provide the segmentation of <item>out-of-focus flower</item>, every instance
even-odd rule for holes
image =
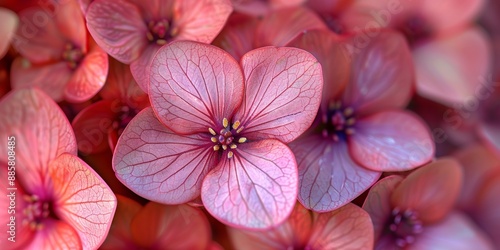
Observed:
[[[3,118],[0,122],[0,135],[13,143],[1,143],[0,164],[0,177],[6,181],[8,176],[16,176],[12,182],[2,181],[0,204],[5,207],[0,214],[3,226],[14,222],[14,235],[3,234],[0,243],[3,249],[96,249],[102,244],[108,232],[116,207],[116,198],[104,181],[85,163],[76,156],[76,141],[68,121],[55,103],[41,91],[33,89],[21,89],[10,93],[0,103],[0,114]],[[12,212],[6,209],[15,202]],[[10,242],[9,237],[13,237],[14,242]],[[18,188],[13,190],[8,188]]]
[[[369,215],[362,209],[352,204],[348,204],[336,210],[326,213],[317,213],[309,211],[298,203],[289,218],[284,222],[278,226],[264,231],[250,231],[233,228],[229,229],[231,239],[236,249],[246,250],[259,249],[263,250],[284,249],[336,249],[340,250],[353,249],[373,249],[373,226]]]
[[[71,0],[60,3],[54,0],[49,0],[53,9],[49,13],[48,8],[34,7],[23,10],[19,15],[21,21],[16,34],[16,40],[13,44],[22,56],[16,59],[13,63],[11,71],[11,82],[14,89],[18,88],[35,86],[41,89],[57,102],[64,100],[71,102],[83,102],[93,97],[103,87],[108,71],[108,58],[105,52],[91,40],[85,28],[84,19],[79,7],[75,1]]]
[[[409,101],[412,89],[413,70],[410,52],[404,39],[399,33],[385,31],[361,48],[354,47],[359,36],[340,38],[330,31],[309,31],[289,44],[304,49],[316,56],[323,68],[324,88],[321,106],[315,121],[308,134],[290,144],[299,164],[299,201],[308,208],[319,212],[330,211],[349,202],[366,190],[380,177],[380,171],[406,171],[422,165],[431,160],[434,154],[434,144],[428,129],[419,117],[402,109]]]
[[[223,27],[229,15],[232,11],[230,0],[152,0],[144,1],[122,0],[95,0],[89,5],[86,16],[88,29],[98,44],[108,53],[119,61],[130,65],[132,74],[141,88],[146,92],[148,91],[148,67],[159,48],[173,40],[192,40],[210,44]]]
[[[206,209],[221,222],[238,227],[268,228],[285,220],[293,209],[297,194],[297,166],[294,155],[285,144],[295,139],[311,125],[318,108],[323,84],[320,65],[312,55],[300,49],[267,47],[251,51],[242,57],[240,64],[226,52],[214,46],[195,42],[179,41],[160,48],[151,66],[149,93],[152,109],[147,108],[137,115],[126,128],[119,140],[114,155],[113,166],[119,179],[136,193],[148,199],[169,204],[185,203],[194,199],[200,195]]]
[[[261,16],[267,14],[272,11],[294,6],[298,6],[305,2],[305,0],[268,0],[264,1],[260,0],[231,0],[233,7],[235,11],[241,13],[254,16]]]
[[[8,9],[0,7],[0,20],[2,20],[2,23],[0,25],[0,35],[2,38],[0,41],[0,60],[4,57],[8,50],[10,45],[11,40],[13,37],[18,26],[19,22],[19,20],[16,14],[12,11]]]
[[[342,16],[346,8],[354,1],[352,0],[307,0],[307,6],[317,13],[323,20],[330,30],[338,34],[342,34],[342,33],[346,32],[343,21]]]

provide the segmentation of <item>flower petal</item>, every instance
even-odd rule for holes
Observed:
[[[131,225],[132,221],[142,208],[142,206],[137,202],[125,196],[117,195],[117,208],[110,228],[109,233],[105,241],[99,249],[104,250],[126,249],[132,245],[134,245],[132,238]]]
[[[201,184],[204,177],[217,163],[218,157],[212,148],[213,144],[208,136],[204,137],[199,135],[186,136],[176,134],[158,121],[151,108],[146,108],[133,119],[125,129],[118,142],[113,157],[113,167],[119,180],[136,193],[147,199],[168,204],[179,204],[187,202],[197,197],[200,193]]]
[[[485,124],[479,127],[479,133],[481,137],[485,142],[493,150],[500,156],[500,130],[497,125],[491,125]]]
[[[279,141],[270,139],[241,144],[231,159],[224,157],[219,165],[206,176],[202,186],[201,197],[207,211],[219,220],[228,225],[238,227],[263,229],[273,227],[284,221],[291,213],[296,201],[297,193],[297,174],[295,158],[290,149],[284,144]]]
[[[29,246],[23,249],[41,249],[45,250],[52,249],[82,249],[82,245],[83,243],[79,237],[79,236],[73,227],[65,222],[52,219],[48,219],[44,222],[44,226],[42,230],[34,234],[34,236]]]
[[[485,180],[484,185],[481,190],[477,194],[477,199],[473,201],[474,206],[473,211],[472,217],[475,221],[479,227],[481,227],[487,235],[488,234],[497,247],[500,245],[500,240],[497,235],[500,235],[500,215],[498,212],[498,208],[500,204],[500,200],[498,198],[500,194],[500,168],[496,168],[496,172],[490,174],[489,178]]]
[[[375,183],[380,176],[379,172],[372,171],[364,168],[355,163],[351,158],[348,151],[346,143],[342,141],[336,142],[317,136],[313,136],[300,139],[290,144],[290,145],[297,159],[299,174],[299,193],[298,200],[307,208],[317,212],[331,211],[345,205],[357,197]]]
[[[130,70],[134,78],[139,86],[144,92],[148,93],[149,85],[150,67],[155,55],[162,46],[155,44],[149,44],[144,50],[137,60],[136,60],[130,64]]]
[[[474,19],[480,12],[486,1],[482,0],[463,0],[458,2],[453,0],[443,0],[438,2],[431,0],[425,0],[420,2],[419,11],[427,22],[438,32],[444,33],[458,29],[474,21]]]
[[[16,14],[16,13],[8,9],[4,8],[0,8],[0,20],[2,20],[2,24],[0,26],[0,33],[2,37],[2,40],[0,40],[0,59],[4,57],[7,52],[10,45],[11,40],[13,37],[19,24],[19,19]]]
[[[58,31],[62,34],[67,41],[76,46],[80,48],[85,52],[87,52],[87,32],[84,17],[79,4],[75,1],[69,1],[60,3],[56,1],[51,1],[54,9],[53,13],[48,12],[49,6],[43,6],[47,9],[40,9],[38,15],[42,12],[49,13],[53,15],[49,18],[53,18],[57,26]],[[71,22],[67,21],[71,19]],[[38,3],[41,5],[43,3]]]
[[[451,106],[464,103],[471,98],[475,98],[473,95],[483,83],[483,78],[487,76],[491,59],[491,51],[486,34],[481,30],[477,28],[470,28],[452,36],[442,37],[421,45],[413,49],[413,58],[415,62],[417,92],[422,96],[445,105]]]
[[[233,56],[236,60],[240,61],[241,57],[248,52],[254,48],[253,45],[255,30],[259,19],[236,13],[231,15],[223,29],[219,34],[214,40],[212,44],[219,47],[223,49]]]
[[[436,222],[444,217],[452,208],[455,203],[459,193],[462,182],[462,171],[458,162],[451,158],[443,158],[416,170],[406,177],[397,187],[392,194],[391,198],[391,202],[394,207],[398,207],[402,211],[409,209],[418,212],[419,218],[424,224]]]
[[[153,60],[151,67],[149,93],[152,106],[161,122],[177,133],[190,134],[200,132],[208,132],[208,129],[221,126],[223,118],[231,118],[235,110],[241,103],[243,92],[243,75],[237,62],[228,54],[215,46],[187,41],[178,41],[162,47]]]
[[[367,211],[371,218],[374,228],[375,241],[378,241],[382,234],[385,229],[386,224],[390,217],[393,209],[391,205],[390,197],[391,197],[393,191],[399,184],[403,179],[401,176],[396,175],[392,175],[382,179],[375,184],[370,190],[366,198],[362,208]]]
[[[147,45],[147,28],[139,9],[134,5],[125,0],[95,0],[89,5],[86,16],[88,30],[95,40],[98,45],[109,54],[121,62],[128,64],[137,59]]]
[[[352,65],[351,82],[347,86],[343,98],[346,106],[351,106],[360,115],[370,114],[390,108],[402,108],[409,102],[413,85],[414,75],[413,64],[409,47],[405,39],[399,32],[380,31],[380,34],[372,39],[363,47],[359,44],[359,40],[365,39],[363,33],[352,38],[351,43],[345,46],[352,60]]]
[[[99,247],[104,241],[109,231],[116,208],[117,203],[115,195],[103,180],[84,162],[75,156],[68,154],[63,154],[49,164],[48,173],[52,182],[49,184],[53,191],[55,201],[54,204],[55,213],[64,221],[73,227],[77,232],[81,240],[83,249],[94,249]]]
[[[373,249],[373,244],[374,240],[373,235],[373,226],[369,214],[360,208],[353,204],[348,204],[344,206],[328,213],[322,213],[317,215],[314,220],[312,234],[310,238],[309,243],[305,249]]]
[[[359,163],[363,166],[376,171],[404,171],[412,169],[421,165],[431,160],[434,155],[435,147],[429,130],[421,119],[414,114],[407,111],[384,111],[364,118],[358,121],[355,126],[355,134],[349,137],[349,147],[351,155],[355,161]]]
[[[245,128],[243,133],[251,139],[263,139],[267,138],[278,139],[286,143],[292,141],[304,132],[312,123],[317,113],[321,98],[323,82],[321,66],[312,55],[300,49],[284,47],[285,48],[267,47],[254,50],[243,56],[241,63],[246,79],[245,93],[242,105],[235,116]]]
[[[11,141],[15,142],[16,164],[17,173],[22,173],[19,177],[26,192],[32,194],[37,194],[41,192],[41,186],[47,176],[47,169],[50,162],[63,153],[67,152],[76,155],[77,151],[77,146],[71,126],[61,109],[46,95],[41,91],[34,89],[13,90],[0,101],[0,136],[6,140],[12,136],[16,138]],[[8,156],[8,142],[0,144],[0,161],[7,162]]]
[[[149,104],[149,99],[146,94],[138,85],[133,77],[131,73],[130,66],[122,63],[112,58],[109,58],[109,71],[106,83],[103,87],[99,93],[103,99],[118,99],[128,104],[128,106],[132,108],[141,109]]]

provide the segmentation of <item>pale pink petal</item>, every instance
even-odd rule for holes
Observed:
[[[187,202],[197,197],[200,193],[201,184],[204,177],[217,163],[219,157],[212,149],[213,144],[208,136],[196,135],[188,136],[178,135],[159,122],[151,108],[146,108],[132,120],[121,135],[113,155],[113,167],[119,180],[125,185],[141,196],[147,199],[169,204],[179,204]]]
[[[89,249],[87,248],[83,248],[83,243],[78,234],[72,226],[65,222],[52,219],[48,219],[44,222],[44,226],[42,230],[35,233],[29,246],[21,249],[32,250],[38,250],[61,249],[73,249],[77,250],[82,249]]]
[[[229,18],[224,28],[214,40],[212,44],[219,47],[223,49],[233,56],[236,60],[240,60],[242,56],[254,48],[253,43],[255,30],[257,26],[258,19],[241,14],[232,14]]]
[[[116,197],[104,181],[84,162],[75,156],[68,154],[63,154],[49,164],[48,172],[51,182],[47,186],[53,190],[54,208],[56,214],[75,229],[80,237],[83,249],[94,249],[100,246],[104,241],[111,225],[117,204]]]
[[[52,64],[32,64],[25,58],[18,57],[14,61],[11,68],[11,84],[13,89],[36,87],[42,90],[56,102],[62,101],[64,98],[64,90],[67,83],[71,77],[72,72],[65,62],[60,62]]]
[[[308,244],[305,249],[340,249],[344,250],[369,249],[373,249],[374,235],[373,226],[369,214],[360,208],[353,204],[348,204],[332,212],[319,214],[315,218],[313,224],[313,230]]]
[[[67,152],[76,155],[77,151],[77,146],[71,126],[61,109],[46,95],[41,91],[34,89],[13,90],[0,101],[0,136],[6,140],[4,144],[0,144],[0,159],[7,159],[8,155],[8,145],[7,138],[14,137],[11,141],[15,141],[16,165],[16,172],[23,178],[19,178],[26,192],[31,194],[36,193],[43,192],[41,187],[47,175],[47,169],[51,161],[63,153]]]
[[[272,7],[273,6],[275,8],[282,8],[290,6],[297,6],[307,1],[305,0],[271,0],[269,1]]]
[[[493,125],[485,124],[486,125],[482,125],[479,129],[479,133],[481,137],[490,148],[493,149],[500,157],[500,130],[497,125]]]
[[[452,212],[443,220],[433,225],[426,226],[422,234],[418,235],[415,242],[406,249],[411,250],[441,250],[445,249],[462,250],[469,250],[473,249],[490,250],[496,249],[484,233],[468,218],[464,215],[458,212]]]
[[[360,47],[355,41],[362,35],[355,36],[352,40],[352,44],[347,44],[346,49],[352,61],[352,65],[351,82],[347,86],[343,97],[344,105],[354,108],[358,115],[370,114],[390,108],[400,108],[405,106],[409,102],[414,79],[414,69],[409,47],[405,39],[400,33],[384,31],[380,31],[380,34],[372,39],[364,47]]]
[[[103,250],[107,250],[126,249],[134,245],[132,237],[131,226],[132,221],[142,208],[142,206],[137,202],[131,199],[121,195],[117,195],[117,207],[109,233],[104,242],[99,249]]]
[[[13,37],[19,24],[19,19],[16,14],[16,13],[8,9],[4,8],[0,8],[0,20],[2,20],[2,24],[0,26],[0,33],[2,37],[0,41],[0,59],[4,57],[4,56],[7,52],[10,45],[11,40]]]
[[[81,9],[84,14],[86,14],[88,7],[94,0],[77,0],[78,4],[79,4]]]
[[[285,220],[291,213],[296,201],[297,193],[297,167],[293,153],[286,145],[276,140],[269,139],[239,145],[231,159],[224,157],[218,166],[206,176],[202,186],[201,197],[207,211],[220,221],[231,226],[249,228],[269,228],[277,225]]]
[[[118,60],[128,64],[137,59],[147,45],[147,28],[139,9],[134,5],[125,0],[96,0],[89,5],[86,16],[88,30],[98,44],[105,51]]]
[[[425,0],[420,2],[419,11],[423,17],[435,31],[444,33],[456,30],[473,22],[475,17],[479,14],[486,1],[484,0],[464,0],[460,1],[450,0],[443,0],[439,1],[429,0]]]
[[[404,171],[412,169],[430,161],[434,157],[435,145],[429,130],[421,119],[414,114],[407,111],[398,111],[394,110],[381,112],[364,118],[358,121],[355,126],[355,133],[349,137],[349,150],[354,160],[363,166],[376,171]]]
[[[320,103],[323,83],[321,66],[313,56],[305,51],[295,48],[285,48],[267,47],[254,50],[243,56],[241,63],[246,79],[245,92],[242,104],[235,117],[244,127],[243,133],[251,139],[262,139],[269,138],[278,139],[286,143],[292,141],[310,127],[316,115]]]
[[[211,43],[213,40],[223,28],[229,16],[233,9],[230,0],[183,0],[181,1],[176,1],[173,20],[173,28],[178,30],[178,33],[175,37],[175,39],[182,40],[187,40],[198,41],[204,43]]]
[[[402,211],[409,209],[418,213],[419,218],[424,224],[433,223],[443,218],[451,210],[455,203],[459,193],[463,177],[462,170],[458,162],[452,158],[443,158],[416,170],[406,177],[394,190],[391,196],[391,203],[394,207],[398,207]]]
[[[160,45],[154,44],[149,44],[145,49],[139,57],[139,58],[130,64],[130,70],[134,78],[141,89],[146,93],[148,93],[149,89],[150,66],[156,54],[161,47]]]
[[[498,209],[500,205],[500,168],[497,168],[495,173],[490,174],[489,178],[485,180],[484,185],[481,190],[477,194],[477,199],[473,202],[474,206],[472,214],[472,217],[480,228],[492,239],[496,246],[500,246],[500,238],[498,237],[500,234],[500,213],[498,213]]]
[[[413,58],[415,62],[417,92],[422,96],[445,105],[451,106],[455,104],[464,104],[468,99],[475,98],[474,94],[481,85],[485,84],[483,79],[487,76],[491,59],[491,49],[486,34],[478,28],[471,28],[451,36],[437,38],[413,49]]]
[[[173,6],[177,0],[150,0],[146,1],[138,0],[126,0],[129,2],[134,4],[141,12],[143,19],[147,21],[152,20],[159,20],[163,18],[171,19],[174,11]]]
[[[149,92],[151,103],[154,110],[161,122],[177,133],[190,134],[200,132],[208,132],[208,128],[215,128],[221,126],[224,117],[230,119],[243,98],[243,75],[237,62],[228,54],[215,46],[189,41],[178,41],[162,47],[154,58],[151,66]]]
[[[319,212],[331,211],[344,205],[353,200],[375,183],[380,176],[379,172],[372,171],[360,166],[352,160],[345,142],[341,141],[335,142],[325,139],[320,136],[309,136],[291,143],[291,147],[297,159],[299,174],[299,193],[298,200],[307,208]]]
[[[187,205],[171,206],[159,204],[154,202],[150,202],[144,206],[142,210],[138,212],[131,224],[131,230],[134,241],[140,246],[144,248],[169,249],[183,249],[204,250],[207,248],[211,238],[210,225],[206,217],[200,209],[194,208]]]
[[[403,178],[397,175],[393,175],[385,178],[377,182],[370,190],[367,196],[363,205],[363,209],[367,211],[371,218],[373,224],[375,240],[378,240],[382,235],[385,229],[386,224],[390,217],[393,209],[390,199],[393,191]]]
[[[233,7],[235,12],[253,16],[261,16],[266,14],[270,12],[271,10],[269,3],[267,1],[251,0],[231,0]]]

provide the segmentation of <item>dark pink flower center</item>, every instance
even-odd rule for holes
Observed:
[[[418,217],[418,213],[411,210],[407,210],[403,211],[398,208],[394,208],[392,212],[391,218],[388,224],[388,230],[392,235],[395,239],[396,245],[400,247],[404,247],[411,244],[415,241],[415,236],[423,231],[423,226],[422,221]]]
[[[327,26],[330,30],[337,34],[341,34],[345,32],[344,29],[344,28],[338,17],[330,13],[321,13],[320,15],[323,20]]]
[[[70,69],[75,69],[83,59],[84,55],[82,50],[76,46],[70,43],[69,42],[66,46],[62,56],[63,60],[66,61],[66,62]]]
[[[23,211],[25,217],[22,223],[29,226],[31,230],[41,230],[43,227],[43,221],[48,218],[58,219],[53,210],[52,203],[49,201],[45,201],[38,198],[38,196],[34,195],[29,196],[28,194],[23,197],[27,204]]]
[[[233,150],[236,150],[237,146],[236,142],[237,143],[245,143],[248,139],[239,135],[244,128],[239,121],[235,121],[232,125],[229,124],[229,120],[225,117],[222,122],[222,127],[217,134],[215,129],[209,128],[210,135],[212,135],[211,140],[215,145],[213,147],[214,151],[219,151],[221,148],[223,152],[227,150],[227,157],[232,158],[234,154]]]
[[[407,39],[410,44],[414,44],[420,41],[427,39],[432,36],[433,31],[431,27],[425,19],[418,16],[412,16],[400,24],[398,28],[405,35]]]
[[[326,112],[321,115],[322,126],[322,133],[323,137],[327,138],[331,138],[335,141],[344,140],[349,135],[354,134],[354,127],[356,120],[353,108],[349,107],[343,107],[341,101],[331,102]]]
[[[148,28],[147,37],[148,41],[158,44],[158,45],[162,45],[166,44],[168,40],[169,40],[177,34],[177,30],[174,28],[172,28],[171,23],[166,19],[162,19],[157,21],[152,20],[147,23]]]
[[[133,118],[137,115],[138,111],[137,110],[126,105],[122,105],[120,109],[118,117],[118,119],[113,122],[113,126],[111,127],[117,131],[117,135],[120,136],[124,130],[125,128]]]

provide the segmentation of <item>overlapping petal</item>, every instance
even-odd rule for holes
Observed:
[[[8,9],[4,8],[0,8],[0,20],[2,20],[2,24],[0,26],[0,34],[1,34],[3,38],[0,42],[0,59],[3,58],[6,53],[10,45],[11,40],[13,37],[19,24],[19,19],[16,14],[12,11]]]

